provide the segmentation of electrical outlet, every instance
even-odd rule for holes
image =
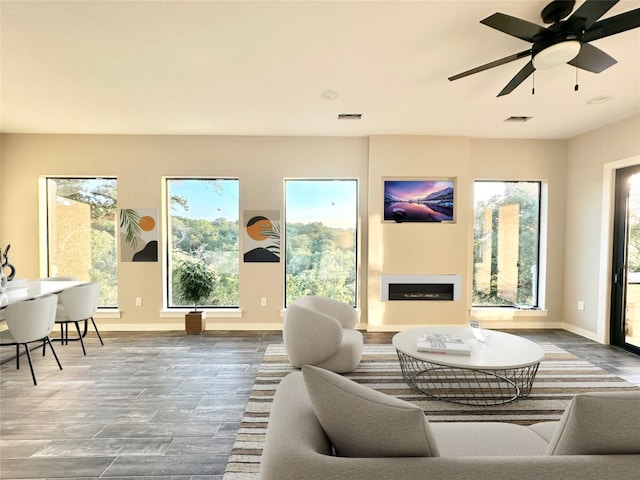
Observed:
[[[261,298],[260,302],[261,306],[267,306],[267,298],[265,297],[261,297]]]
[[[580,311],[584,311],[585,307],[584,301],[578,301],[577,306],[578,310]]]
[[[142,306],[143,302],[142,303],[142,298],[140,297],[136,297],[136,298],[135,302],[136,306]]]

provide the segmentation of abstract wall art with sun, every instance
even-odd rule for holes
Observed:
[[[158,262],[158,213],[157,209],[120,209],[120,247],[121,253],[120,257],[123,262]]]
[[[250,263],[255,262],[259,263],[266,262],[280,262],[280,211],[245,211],[243,217],[244,234],[243,239],[244,262]]]

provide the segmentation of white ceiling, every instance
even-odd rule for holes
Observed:
[[[353,136],[387,134],[454,135],[490,138],[569,138],[640,111],[640,28],[592,42],[618,60],[617,64],[599,74],[579,71],[579,92],[574,92],[576,69],[567,65],[535,73],[536,93],[531,96],[531,77],[507,97],[495,97],[528,60],[523,59],[450,83],[448,76],[529,48],[530,44],[478,23],[496,11],[541,24],[540,12],[548,1],[305,1],[26,1],[1,1],[1,50],[0,131],[30,133],[179,134],[248,135],[322,135]],[[640,7],[640,1],[622,0],[602,18]],[[339,113],[362,113],[362,120],[337,120]],[[505,123],[509,116],[533,116],[527,123]],[[590,105],[586,101],[598,96],[612,96],[606,104]],[[320,93],[329,88],[339,93],[335,100],[323,100]]]

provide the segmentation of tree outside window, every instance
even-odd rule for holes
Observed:
[[[541,182],[506,182],[476,181],[474,188],[474,257],[473,298],[472,302],[474,306],[515,306],[538,307],[538,282]]]
[[[285,180],[286,205],[285,210],[285,306],[301,297],[308,295],[320,295],[356,305],[357,283],[357,179],[338,180],[328,179]]]
[[[47,232],[48,276],[69,276],[81,280],[101,283],[99,306],[113,308],[118,307],[117,288],[117,241],[116,237],[117,227],[117,180],[113,178],[57,178],[49,177],[47,181]]]
[[[239,307],[239,179],[193,178],[172,178],[167,180],[166,186],[168,207],[167,224],[169,243],[169,258],[167,258],[169,275],[167,283],[169,307],[190,307],[180,297],[178,266],[185,261],[193,261],[202,262],[215,276],[215,288],[209,298],[201,300],[198,306],[209,307]]]

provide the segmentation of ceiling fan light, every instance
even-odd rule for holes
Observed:
[[[535,55],[533,59],[533,66],[537,69],[545,69],[552,68],[570,61],[573,59],[579,54],[581,46],[580,42],[576,40],[571,40],[557,43],[546,48]]]

